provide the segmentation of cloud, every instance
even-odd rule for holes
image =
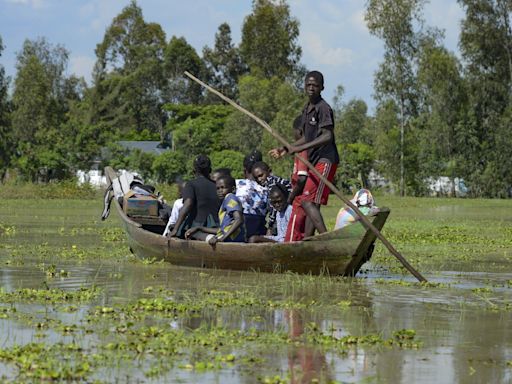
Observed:
[[[77,56],[71,55],[70,60],[70,69],[72,73],[79,77],[83,77],[88,83],[91,80],[92,70],[95,63],[95,59],[88,56]]]
[[[351,14],[350,21],[353,26],[358,30],[362,32],[366,32],[369,33],[365,19],[365,11],[364,9],[360,9]]]
[[[44,7],[47,5],[44,0],[5,0],[8,2],[16,4],[26,5],[31,7],[35,9],[39,9]]]
[[[448,49],[458,52],[458,43],[460,31],[460,23],[464,16],[464,11],[460,5],[456,2],[446,3],[445,0],[433,0],[425,6],[425,17],[428,25],[437,27],[443,29],[445,33],[445,38],[444,43]]]
[[[348,65],[352,63],[354,59],[354,53],[351,49],[347,48],[331,46],[326,46],[319,35],[310,33],[305,36],[303,41],[304,43],[303,48],[305,56],[308,56],[314,64],[320,65],[341,66]]]

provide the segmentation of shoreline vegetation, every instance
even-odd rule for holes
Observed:
[[[46,183],[18,182],[14,181],[5,183],[0,183],[0,199],[81,199],[92,200],[103,197],[105,189],[96,187],[88,183],[78,184],[75,178],[67,180],[57,181]],[[167,200],[172,201],[177,197],[177,188],[175,184],[157,184],[155,189],[162,193]]]

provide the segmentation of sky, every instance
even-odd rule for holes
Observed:
[[[373,88],[374,74],[383,58],[383,42],[369,33],[364,20],[364,0],[288,0],[292,16],[300,21],[300,33],[298,41],[303,51],[302,62],[308,70],[319,70],[324,74],[325,82],[324,98],[331,103],[339,84],[345,88],[343,102],[355,98],[363,99],[370,106],[370,111],[374,109]],[[83,76],[90,86],[91,72],[96,58],[94,52],[96,45],[102,41],[106,30],[114,18],[129,4],[129,0],[0,0],[0,34],[5,48],[0,59],[8,76],[15,77],[16,53],[21,50],[24,40],[45,37],[53,45],[62,44],[70,53],[68,73]],[[184,37],[201,56],[204,45],[213,47],[215,34],[221,23],[226,22],[230,25],[234,44],[239,44],[244,18],[252,11],[252,0],[137,0],[146,22],[156,22],[163,27],[168,41],[173,36]],[[433,26],[445,30],[444,46],[458,55],[458,38],[463,11],[455,0],[429,0],[424,9],[424,17],[428,26]]]

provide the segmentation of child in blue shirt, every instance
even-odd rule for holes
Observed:
[[[212,246],[219,242],[245,242],[245,230],[242,205],[235,193],[236,189],[235,184],[235,180],[229,175],[223,175],[216,180],[217,197],[223,201],[218,213],[220,226],[219,228],[194,227],[186,231],[185,238],[190,238],[207,241]]]
[[[288,191],[283,184],[275,184],[270,188],[269,195],[269,199],[270,203],[277,213],[276,217],[277,235],[268,235],[262,236],[254,235],[249,238],[249,243],[274,242],[280,243],[284,242],[286,233],[292,210],[292,206],[288,202]]]

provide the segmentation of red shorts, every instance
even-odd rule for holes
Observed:
[[[308,177],[301,197],[302,201],[309,201],[316,204],[327,205],[330,190],[323,181],[321,181],[310,169],[308,172]],[[315,165],[315,169],[325,178],[332,183],[338,165],[324,162],[319,162]]]
[[[303,240],[305,230],[306,214],[301,204],[301,196],[297,196],[294,200],[292,204],[292,212],[288,224],[287,231],[285,237],[285,242],[295,241],[299,241]]]

